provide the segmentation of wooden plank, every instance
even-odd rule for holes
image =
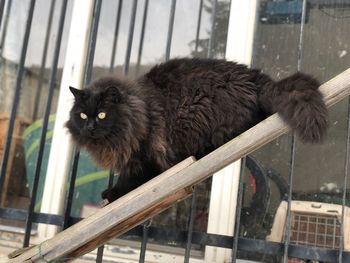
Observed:
[[[178,191],[169,194],[167,198],[158,203],[154,202],[146,209],[140,209],[137,207],[142,207],[144,202],[150,203],[149,197],[158,195],[163,190],[156,186],[165,179],[177,173],[195,162],[195,158],[189,157],[166,171],[162,174],[164,178],[157,177],[140,187],[105,207],[101,208],[98,212],[93,215],[70,227],[70,231],[66,230],[57,234],[54,238],[50,239],[27,251],[21,255],[9,260],[8,262],[21,262],[30,259],[34,262],[43,262],[55,260],[50,255],[46,256],[44,261],[41,257],[56,247],[65,246],[57,251],[53,251],[53,257],[61,256],[61,252],[68,250],[67,253],[79,248],[87,242],[93,240],[88,237],[91,233],[94,238],[98,239],[100,235],[101,226],[105,227],[110,231],[113,226],[120,223],[120,234],[131,228],[135,225],[131,221],[123,222],[128,218],[132,219],[139,218],[138,223],[140,219],[137,215],[140,211],[144,212],[146,217],[141,222],[150,217],[150,211],[154,211],[152,215],[165,209],[170,205],[182,199],[190,193],[190,188],[183,188]],[[75,244],[74,249],[70,249],[64,245],[69,239],[71,234],[81,240],[85,240],[84,244],[79,241]],[[110,213],[116,209],[120,211],[116,214]],[[86,234],[89,232],[87,236],[80,231],[85,228]],[[143,193],[151,194],[145,197]],[[96,220],[100,223],[95,225]],[[105,242],[109,240],[108,238]]]
[[[162,200],[158,203],[141,211],[141,212],[133,216],[122,222],[116,227],[113,228],[109,231],[103,235],[98,236],[97,238],[80,247],[76,250],[69,254],[68,258],[75,258],[81,255],[85,254],[89,252],[94,248],[98,247],[102,244],[104,244],[109,240],[124,233],[148,219],[172,206],[175,203],[180,201],[192,194],[192,188],[187,188],[180,191]]]
[[[288,127],[276,113],[268,118],[196,162],[191,158],[187,159],[138,188],[107,206],[96,213],[50,239],[31,249],[16,258],[10,260],[7,262],[23,262],[30,259],[34,262],[45,262],[60,259],[60,262],[68,261],[71,256],[77,256],[92,250],[106,242],[116,234],[122,233],[167,207],[178,198],[182,199],[189,191],[182,191],[204,180],[227,165],[239,159],[288,131]],[[325,103],[330,106],[350,95],[350,68],[344,72],[321,86],[320,89],[324,96]]]

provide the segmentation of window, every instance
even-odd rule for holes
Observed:
[[[93,29],[97,29],[96,46],[88,54],[92,60],[86,63],[91,70],[86,79],[94,79],[107,74],[125,74],[135,79],[158,63],[174,57],[189,56],[235,59],[261,69],[276,79],[281,79],[299,70],[313,75],[323,83],[350,67],[350,33],[349,29],[350,3],[338,0],[279,0],[243,1],[237,0],[186,0],[94,1],[36,0],[25,61],[21,61],[22,46],[28,27],[27,19],[34,1],[7,0],[0,3],[1,23],[0,34],[0,155],[5,161],[2,165],[0,184],[1,194],[0,229],[22,232],[25,226],[24,244],[29,244],[30,234],[36,237],[50,232],[46,224],[37,227],[37,223],[50,223],[59,229],[64,228],[95,211],[100,204],[100,193],[109,184],[110,172],[98,169],[84,151],[80,152],[74,187],[69,187],[69,178],[57,183],[64,194],[56,194],[54,180],[50,189],[44,179],[53,176],[48,170],[55,121],[63,116],[62,112],[56,111],[61,85],[64,85],[64,65],[72,65],[67,62],[69,31],[73,25],[75,5],[82,7],[81,14],[90,18],[78,17],[83,23],[91,19]],[[233,231],[239,229],[237,259],[264,262],[279,262],[283,245],[264,241],[285,242],[283,230],[287,219],[287,200],[291,199],[290,243],[301,259],[310,251],[300,245],[332,248],[338,254],[340,239],[340,218],[345,188],[346,206],[350,204],[348,196],[350,180],[343,186],[346,167],[349,101],[344,100],[331,108],[328,137],[321,145],[306,145],[293,140],[292,134],[285,135],[255,151],[242,161],[244,167],[238,162],[196,187],[194,199],[189,198],[111,242],[105,248],[105,254],[98,252],[97,263],[109,259],[138,260],[146,250],[146,259],[151,257],[157,262],[168,260],[183,262],[185,254],[190,250],[191,262],[220,262],[232,260]],[[52,66],[56,55],[55,48],[58,37],[64,3],[68,3],[57,66]],[[31,202],[32,190],[36,176],[40,175],[35,201]],[[53,79],[52,104],[45,114],[45,107]],[[238,191],[243,193],[242,209],[236,209]],[[44,140],[40,139],[46,117],[49,125]],[[43,210],[55,205],[55,212],[65,210],[61,216]],[[266,245],[266,250],[252,251],[251,246]],[[243,172],[243,187],[238,189],[239,172]],[[326,261],[334,254],[326,252],[323,258],[311,258]],[[12,123],[13,131],[9,136],[11,143],[8,148],[7,132]],[[292,195],[288,196],[292,167]],[[81,58],[78,66],[83,68],[86,58]],[[45,145],[42,158],[38,158],[41,147]],[[17,71],[23,67],[23,80]],[[344,245],[345,255],[349,255],[348,246]],[[84,47],[93,47],[90,40]],[[13,99],[18,92],[19,103]],[[350,220],[347,208],[345,220]],[[50,73],[57,69],[54,79]],[[193,235],[193,241],[187,237],[189,233]],[[67,169],[73,166],[66,161]],[[295,145],[295,156],[291,151]],[[38,170],[38,159],[42,164]],[[189,224],[192,214],[193,224]],[[292,262],[301,262],[300,258]]]

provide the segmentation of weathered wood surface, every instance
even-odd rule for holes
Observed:
[[[164,191],[163,186],[168,178],[182,170],[195,162],[195,158],[190,157],[164,172],[161,177],[157,177],[132,192],[126,195],[105,207],[101,208],[97,213],[85,219],[66,230],[57,234],[54,238],[48,240],[18,256],[9,260],[8,262],[23,262],[29,259],[33,262],[50,262],[63,257],[59,262],[69,261],[77,252],[81,251],[86,253],[92,250],[97,246],[104,243],[115,236],[123,233],[134,226],[160,212],[176,202],[181,200],[191,193],[191,187],[182,188],[178,191],[174,191],[161,200],[155,197],[159,195]],[[103,232],[107,235],[101,235],[101,229],[107,229]],[[111,213],[117,208],[118,213]],[[144,203],[150,204],[145,208]],[[66,254],[70,252],[76,252],[69,255]]]
[[[286,125],[276,113],[268,118],[196,162],[191,158],[189,158],[133,191],[98,211],[98,212],[60,233],[54,237],[27,251],[15,258],[8,261],[12,263],[24,261],[30,259],[34,262],[45,262],[59,259],[68,261],[69,257],[75,257],[92,250],[114,237],[123,233],[134,226],[146,220],[178,200],[183,198],[190,192],[185,190],[209,177],[214,173],[271,141],[289,130]],[[350,68],[331,80],[323,84],[320,89],[324,96],[325,103],[330,106],[347,97],[350,93]]]

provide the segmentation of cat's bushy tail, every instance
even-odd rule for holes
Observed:
[[[262,108],[268,113],[278,112],[284,121],[294,130],[295,130],[299,138],[304,142],[320,142],[325,136],[328,124],[328,118],[327,109],[322,97],[322,95],[318,89],[319,85],[319,82],[311,76],[301,73],[295,73],[295,74],[282,80],[277,82],[269,81],[264,84],[259,94],[259,102]]]

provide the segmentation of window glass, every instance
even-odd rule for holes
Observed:
[[[4,181],[4,187],[1,192],[2,196],[1,206],[5,207],[27,209],[35,172],[43,117],[46,105],[48,93],[48,86],[57,34],[58,24],[62,1],[54,1],[38,0],[35,5],[25,62],[25,66],[15,121],[6,174]],[[2,159],[5,142],[13,100],[18,68],[29,9],[29,1],[12,0],[6,1],[3,15],[0,40],[1,46],[0,57],[0,128],[0,159]],[[51,110],[49,128],[46,139],[38,193],[36,203],[35,211],[39,211],[46,169],[53,126],[57,104],[58,94],[70,21],[73,1],[69,1],[67,10],[57,73]],[[1,223],[12,226],[24,226],[25,222],[0,219]]]
[[[281,79],[299,70],[314,75],[321,83],[330,79],[348,68],[350,63],[349,49],[350,33],[347,26],[350,13],[350,5],[345,1],[307,1],[304,30],[301,35],[302,1],[261,1],[260,13],[255,41],[254,67],[260,68],[277,80]],[[341,205],[342,200],[347,130],[347,116],[348,100],[346,99],[331,108],[329,114],[329,129],[327,137],[323,143],[318,145],[303,144],[297,139],[294,171],[292,200],[320,202]],[[251,155],[262,166],[266,173],[265,177],[269,183],[267,187],[270,194],[265,217],[261,221],[255,222],[257,227],[252,232],[246,225],[246,219],[250,217],[249,212],[263,203],[254,203],[255,181],[246,175],[245,182],[244,209],[242,215],[242,223],[241,236],[263,239],[267,239],[272,232],[273,222],[282,216],[276,214],[287,188],[291,166],[291,133],[279,138],[256,151]],[[311,240],[305,241],[299,236],[299,242],[310,245]],[[258,258],[264,262],[268,262],[266,257],[260,255]],[[306,215],[302,220],[316,220]],[[248,254],[247,258],[253,258],[255,255]],[[297,240],[297,237],[292,235],[291,240]],[[346,199],[348,206],[350,200]]]

